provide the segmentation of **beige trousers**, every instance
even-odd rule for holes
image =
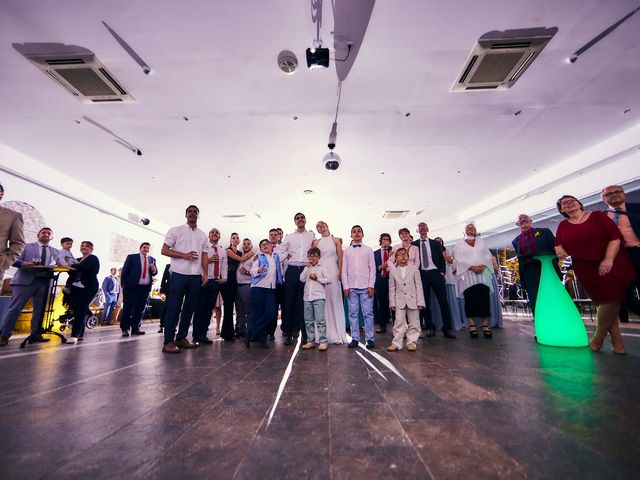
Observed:
[[[406,307],[402,309],[396,309],[395,321],[393,327],[393,336],[392,344],[396,345],[399,349],[403,347],[403,339],[406,331],[407,343],[417,343],[419,338],[420,330],[419,311],[416,309],[410,309]]]

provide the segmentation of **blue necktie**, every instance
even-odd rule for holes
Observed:
[[[352,247],[354,248],[358,248],[362,246],[361,244],[353,244]]]
[[[619,221],[619,212],[616,208],[613,213],[613,220],[616,225],[618,225]]]

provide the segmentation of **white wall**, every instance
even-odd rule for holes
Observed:
[[[117,261],[109,259],[112,235],[116,233],[136,241],[136,249],[127,253],[135,253],[140,242],[147,241],[152,245],[151,254],[157,258],[160,275],[168,259],[160,255],[164,232],[168,229],[167,225],[152,217],[149,228],[118,218],[106,212],[125,217],[130,213],[140,214],[134,208],[104,194],[0,143],[0,183],[4,186],[5,194],[1,205],[13,201],[25,202],[36,208],[43,216],[45,225],[35,225],[35,227],[49,226],[53,229],[54,237],[52,245],[58,247],[60,237],[68,236],[74,239],[73,253],[79,255],[80,241],[89,240],[94,243],[94,253],[101,261],[100,281],[107,274],[112,266],[120,266],[124,258]],[[102,208],[103,212],[77,202],[29,181],[19,178],[20,174],[59,190],[66,192],[87,202]],[[24,238],[28,243],[36,240],[32,234],[31,238]]]

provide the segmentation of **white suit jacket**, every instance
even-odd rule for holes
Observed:
[[[406,276],[403,280],[399,267],[390,270],[389,277],[389,305],[398,309],[402,309],[406,307],[410,309],[417,309],[425,306],[424,294],[419,269],[414,265],[407,265],[406,270]]]

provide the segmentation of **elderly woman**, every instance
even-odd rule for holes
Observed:
[[[78,274],[80,282],[85,288],[76,287],[77,282],[71,285],[71,308],[73,312],[74,318],[71,335],[67,340],[68,343],[75,343],[83,338],[85,327],[85,319],[91,302],[97,293],[99,284],[97,277],[100,267],[99,260],[93,253],[93,243],[89,241],[81,242],[80,250],[82,257],[77,259],[78,263],[74,264],[73,268]]]
[[[456,287],[457,292],[459,297],[464,297],[465,310],[471,338],[479,338],[475,320],[479,316],[482,320],[482,331],[485,338],[492,338],[492,333],[489,328],[489,321],[491,314],[490,295],[494,288],[493,283],[493,257],[483,241],[477,237],[477,231],[474,223],[468,223],[465,227],[465,239],[460,241],[455,245],[453,253]]]
[[[635,277],[635,272],[625,250],[621,248],[622,236],[617,226],[606,214],[598,211],[589,212],[584,210],[582,203],[572,196],[566,195],[557,200],[557,209],[566,219],[559,224],[556,234],[556,253],[561,260],[571,255],[573,268],[579,281],[597,306],[597,329],[589,345],[594,352],[600,351],[607,333],[610,334],[614,353],[622,355],[626,353],[618,322],[618,313],[622,302],[625,298],[628,287]]]

